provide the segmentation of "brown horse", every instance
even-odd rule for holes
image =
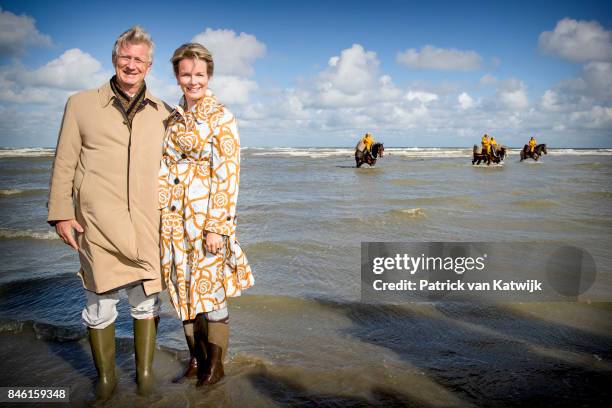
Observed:
[[[489,154],[485,151],[486,152],[480,152],[478,146],[474,144],[473,153],[473,159],[472,164],[478,165],[482,162],[485,162],[488,166],[492,162],[498,164],[505,159],[507,151],[505,147],[501,146],[496,150],[495,154]]]
[[[540,144],[536,145],[533,152],[530,151],[529,147],[526,143],[523,149],[520,154],[520,160],[521,162],[526,159],[529,158],[533,158],[536,162],[542,155],[543,154],[547,154],[547,151],[546,144]]]
[[[375,165],[378,158],[382,158],[384,154],[384,147],[383,143],[377,143],[379,142],[373,144],[371,150],[371,154],[366,150],[358,150],[356,149],[355,153],[356,167],[359,168],[365,163],[371,166]]]

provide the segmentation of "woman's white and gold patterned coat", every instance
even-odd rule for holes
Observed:
[[[227,308],[227,298],[240,295],[242,290],[254,285],[253,276],[245,254],[236,240],[236,206],[239,188],[240,148],[239,137],[235,118],[222,104],[218,103],[212,92],[208,92],[189,112],[178,105],[171,116],[166,133],[163,156],[159,176],[159,203],[162,210],[161,239],[162,273],[167,285],[171,301],[182,321],[194,319],[197,314]],[[217,254],[207,253],[205,246],[206,232],[212,232],[225,236],[225,247]]]

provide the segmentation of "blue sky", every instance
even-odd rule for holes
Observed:
[[[612,7],[606,2],[418,2],[396,1],[360,2],[329,1],[241,2],[145,2],[132,5],[122,2],[0,1],[0,146],[54,146],[65,99],[77,90],[99,86],[113,72],[109,53],[118,34],[138,23],[151,33],[156,43],[155,61],[148,87],[172,105],[179,96],[168,59],[179,44],[197,39],[213,50],[218,70],[210,86],[238,117],[243,146],[352,146],[358,136],[368,130],[389,146],[471,146],[487,131],[509,146],[519,146],[533,134],[553,147],[612,147]]]

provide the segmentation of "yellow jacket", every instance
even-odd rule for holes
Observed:
[[[362,142],[364,143],[366,150],[371,151],[371,148],[374,142],[374,140],[372,136],[368,133],[363,137]]]
[[[487,135],[483,136],[482,140],[483,154],[485,150],[488,154],[490,151],[490,142],[487,136],[485,136]]]
[[[535,138],[533,138],[529,140],[528,145],[530,149],[530,152],[533,152],[537,144]]]

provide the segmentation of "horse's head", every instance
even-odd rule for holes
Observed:
[[[383,157],[384,151],[384,147],[382,143],[375,143],[372,147],[372,155],[374,158]]]
[[[546,144],[541,144],[541,146],[540,144],[541,148],[540,150],[545,154],[547,154],[547,151]]]

